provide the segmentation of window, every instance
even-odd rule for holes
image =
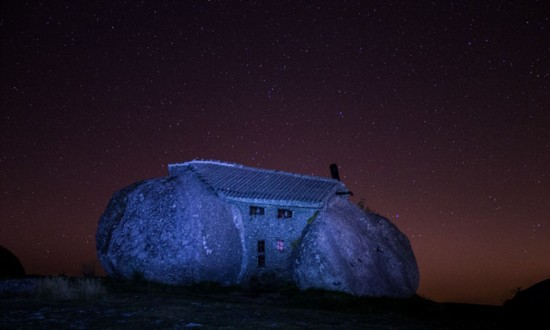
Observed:
[[[265,267],[265,255],[258,255],[257,259],[258,263],[258,267]]]
[[[284,250],[284,241],[282,240],[277,240],[276,245],[277,252],[278,251],[283,252]]]
[[[258,253],[265,253],[265,241],[263,240],[259,240],[257,245],[258,251]]]
[[[277,218],[282,219],[288,218],[292,218],[292,210],[286,209],[278,209]]]
[[[264,215],[265,211],[264,207],[252,206],[250,206],[250,215]]]
[[[258,254],[257,257],[257,261],[258,267],[265,267],[265,240],[259,240],[257,243],[257,250]]]

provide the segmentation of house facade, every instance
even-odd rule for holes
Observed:
[[[330,198],[347,198],[349,192],[343,183],[335,179],[303,175],[286,172],[249,167],[241,165],[216,161],[195,160],[188,162],[168,165],[169,175],[176,175],[185,171],[191,171],[210,189],[220,198],[238,208],[244,229],[244,247],[246,262],[246,271],[243,280],[270,274],[275,275],[278,279],[291,280],[291,257],[293,249],[299,244],[304,227],[316,217],[319,211],[326,207]]]

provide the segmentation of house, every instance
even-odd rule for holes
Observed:
[[[195,160],[168,166],[169,176],[138,181],[114,193],[99,220],[96,236],[96,249],[100,263],[109,276],[128,279],[139,277],[149,281],[175,285],[188,285],[201,282],[212,282],[224,285],[244,285],[258,283],[268,285],[282,283],[294,285],[303,290],[311,288],[344,292],[359,296],[409,297],[415,293],[419,284],[418,268],[409,240],[397,227],[384,217],[363,210],[348,199],[349,191],[339,179],[337,165],[331,165],[332,179],[250,167],[217,161]]]
[[[328,200],[332,198],[346,198],[350,193],[342,182],[340,182],[336,165],[331,165],[332,178],[328,178],[296,174],[274,170],[263,169],[217,161],[194,160],[188,162],[168,165],[168,170],[171,177],[181,173],[191,171],[210,189],[221,199],[237,207],[240,211],[243,223],[245,245],[244,249],[247,267],[244,279],[273,273],[277,278],[291,280],[291,253],[301,239],[303,230],[317,215],[319,211],[326,208]]]

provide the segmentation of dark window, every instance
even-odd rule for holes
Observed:
[[[265,240],[259,240],[257,244],[257,250],[258,254],[257,257],[258,267],[265,267]]]
[[[288,209],[278,209],[277,218],[282,219],[288,218],[292,218],[292,211]]]
[[[265,253],[265,241],[263,240],[259,240],[258,243],[258,253]]]
[[[254,206],[250,206],[250,215],[264,215],[265,211],[266,210],[262,207]]]
[[[265,267],[265,255],[258,255],[257,259],[258,261],[258,267]]]

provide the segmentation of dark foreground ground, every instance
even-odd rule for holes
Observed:
[[[301,292],[294,289],[262,290],[246,290],[221,288],[206,285],[189,288],[180,288],[157,286],[145,283],[112,283],[107,283],[107,293],[95,298],[63,299],[31,294],[0,295],[0,329],[182,329],[191,328],[214,329],[429,329],[526,329],[538,328],[502,307],[461,304],[437,303],[418,297],[409,299],[359,298],[337,293],[318,291]]]

